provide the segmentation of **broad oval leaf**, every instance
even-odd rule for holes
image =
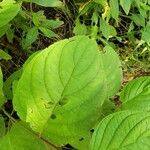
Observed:
[[[5,2],[1,2],[0,5],[1,9],[0,7],[0,27],[2,27],[9,23],[18,13],[20,9],[21,5],[21,3],[16,3],[18,2],[13,1],[10,3],[6,1],[10,1],[9,0],[5,0]]]
[[[141,77],[131,81],[125,86],[121,93],[121,94],[120,98],[123,103],[121,107],[121,109],[125,109],[140,110],[144,110],[149,111],[150,109],[150,77],[148,76],[144,76],[146,77]]]
[[[50,139],[55,143],[61,144],[74,143],[75,140],[80,143],[81,138],[86,135],[90,136],[90,130],[94,124],[96,120],[100,117],[100,110],[103,103],[106,97],[106,89],[105,78],[104,74],[101,60],[99,56],[100,54],[98,47],[95,41],[90,39],[85,36],[76,36],[67,40],[63,40],[56,43],[44,50],[38,53],[25,65],[23,73],[20,79],[18,84],[13,102],[14,107],[21,119],[25,121],[30,123],[31,127],[35,130],[42,133],[42,134]]]
[[[121,87],[122,79],[122,72],[121,63],[117,54],[112,47],[108,46],[104,47],[103,51],[101,51],[101,55],[100,56],[103,63],[103,68],[105,73],[107,84],[108,92],[107,90],[108,97],[114,96],[120,88]]]
[[[91,146],[91,150],[123,150],[129,146],[129,145],[134,144],[134,147],[137,143],[138,145],[138,139],[140,138],[144,138],[150,135],[150,113],[138,112],[125,111],[121,111],[110,115],[105,118],[100,122],[95,131],[92,138]]]

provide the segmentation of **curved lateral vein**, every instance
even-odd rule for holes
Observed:
[[[136,126],[135,124],[131,129],[126,135],[120,144],[119,147],[122,147],[126,139],[129,135],[140,123],[144,121],[148,118],[150,118],[150,116],[146,116],[146,117],[142,119],[137,123],[136,122]]]

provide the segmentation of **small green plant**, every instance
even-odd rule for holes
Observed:
[[[32,55],[26,62],[23,67],[21,72],[14,74],[13,81],[10,79],[13,86],[12,104],[20,119],[18,120],[14,118],[4,110],[3,106],[5,98],[4,99],[3,89],[2,72],[0,85],[1,91],[1,108],[4,113],[10,120],[10,121],[6,130],[4,123],[3,115],[0,119],[0,130],[1,134],[0,143],[0,147],[2,150],[7,149],[38,149],[42,150],[51,149],[61,149],[62,146],[69,144],[80,150],[110,150],[114,149],[123,150],[137,149],[146,150],[150,148],[149,141],[150,112],[149,114],[150,77],[141,77],[130,82],[125,86],[120,95],[120,105],[113,106],[110,100],[117,93],[120,88],[122,79],[122,71],[120,61],[115,51],[110,46],[106,46],[103,50],[98,46],[94,39],[90,39],[86,36],[75,36],[75,37],[57,42],[47,48]]]
[[[47,19],[44,13],[45,12],[41,10],[37,12],[33,10],[33,5],[37,4],[38,5],[45,7],[63,7],[63,3],[58,0],[48,1],[41,1],[35,0],[30,1],[30,0],[23,1],[7,0],[3,0],[0,4],[0,21],[1,19],[0,26],[0,38],[3,38],[5,34],[6,35],[8,42],[13,44],[13,41],[16,40],[20,43],[21,48],[29,53],[33,43],[34,44],[37,40],[39,40],[40,35],[42,37],[53,38],[60,39],[59,35],[54,32],[54,28],[55,29],[59,27],[63,24],[63,21],[51,19]],[[25,7],[25,5],[28,1],[30,5],[30,9]],[[18,36],[13,32],[18,32],[17,34]]]

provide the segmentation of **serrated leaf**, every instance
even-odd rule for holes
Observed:
[[[37,27],[33,27],[33,28],[28,29],[27,34],[25,38],[25,39],[22,40],[22,46],[25,51],[27,49],[37,40],[38,36],[38,28]]]
[[[130,10],[131,6],[131,5],[133,2],[133,0],[120,0],[120,4],[122,7],[126,14],[127,16]]]
[[[85,146],[88,146],[86,142],[90,136],[90,130],[99,116],[101,107],[106,97],[106,90],[104,77],[102,68],[102,64],[101,60],[99,56],[99,50],[97,45],[95,41],[90,39],[85,36],[77,36],[67,40],[63,40],[56,43],[44,50],[35,55],[25,66],[23,73],[19,81],[13,102],[14,107],[21,119],[25,121],[30,123],[31,127],[35,130],[41,132],[45,136],[55,143],[60,144],[65,144],[69,143],[73,145],[79,146],[81,144]],[[80,141],[81,138],[85,140]],[[86,145],[83,144],[85,141]]]
[[[50,145],[48,145],[37,136],[33,133],[35,132],[30,131],[27,127],[23,127],[18,123],[16,123],[11,129],[4,137],[0,139],[0,146],[1,150],[34,150],[32,149],[39,150],[51,150],[51,147],[48,146]]]
[[[97,127],[93,135],[91,145],[91,150],[123,150],[129,146],[129,145],[134,144],[134,147],[137,143],[138,145],[138,139],[140,138],[144,138],[150,135],[150,113],[138,112],[123,111],[121,112],[115,113],[108,116],[101,121]]]
[[[129,82],[124,88],[121,93],[121,94],[120,98],[123,103],[121,108],[123,109],[140,110],[150,111],[150,77],[141,77],[139,78],[138,78]]]
[[[103,51],[101,51],[101,55],[100,56],[102,60],[103,64],[103,68],[105,72],[106,79],[108,91],[107,90],[108,97],[111,97],[115,95],[120,88],[121,87],[122,79],[122,72],[121,63],[117,54],[114,50],[114,49],[109,46],[105,46],[107,47],[104,47]]]
[[[63,6],[63,3],[59,0],[24,0],[22,1],[28,2],[32,2],[39,5],[46,7],[59,7]]]
[[[5,0],[5,4],[3,1],[0,3],[1,8],[0,9],[0,28],[4,26],[10,22],[18,13],[20,9],[21,5],[21,4],[14,1],[10,1],[9,3],[9,0]]]

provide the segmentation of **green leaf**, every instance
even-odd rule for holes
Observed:
[[[6,36],[9,42],[12,43],[13,43],[14,34],[14,30],[9,27],[6,33]]]
[[[1,115],[0,117],[0,138],[5,135],[5,124],[4,119]]]
[[[46,7],[59,7],[63,6],[63,3],[59,0],[22,0],[25,2],[32,2],[39,5]]]
[[[142,38],[140,38],[148,44],[150,44],[150,25],[147,25],[142,32]]]
[[[1,27],[0,28],[0,38],[5,35],[5,34],[9,28],[9,26],[11,25],[7,24]]]
[[[32,14],[32,20],[35,26],[40,26],[41,22],[46,20],[46,16],[44,15],[44,11],[39,11],[35,13],[34,11]]]
[[[94,0],[94,2],[99,4],[103,6],[106,6],[107,4],[107,0]]]
[[[111,14],[114,19],[118,22],[119,12],[119,5],[118,0],[110,0],[109,2],[111,10]]]
[[[26,31],[29,29],[29,25],[27,20],[29,19],[25,16],[25,11],[21,10],[18,15],[14,18],[13,23],[14,25],[15,23],[15,26],[19,29],[20,29],[25,32]]]
[[[134,25],[133,21],[132,21],[129,26],[128,31],[129,35],[132,30],[133,32],[134,27],[135,29]]]
[[[3,92],[3,76],[2,71],[0,66],[0,107],[4,104],[5,100]]]
[[[44,20],[41,24],[41,26],[49,29],[55,29],[61,26],[64,22],[59,20],[49,20],[48,19]]]
[[[12,59],[12,58],[9,54],[4,51],[0,49],[0,61],[1,59],[8,60]]]
[[[122,7],[126,14],[127,16],[130,10],[131,6],[131,5],[133,2],[133,0],[120,0],[120,4]]]
[[[148,136],[150,136],[150,113],[138,112],[123,111],[121,112],[115,113],[110,115],[106,117],[100,122],[95,131],[92,138],[91,145],[91,150],[128,150],[126,147],[132,144],[134,144],[134,146],[138,144],[138,139],[140,138],[144,138]]]
[[[0,11],[0,28],[4,26],[10,22],[18,13],[20,9],[21,5],[21,3],[18,3],[14,1],[10,1],[9,3],[9,0],[5,0],[1,2],[0,3],[0,8],[1,6]]]
[[[142,15],[138,14],[133,14],[131,17],[132,21],[138,26],[146,27],[145,26],[145,19]]]
[[[117,33],[116,32],[115,28],[113,26],[109,25],[110,24],[103,19],[101,19],[100,24],[100,30],[101,30],[103,35],[107,40],[112,37],[115,36],[116,36]]]
[[[150,148],[150,136],[147,137],[141,138],[140,138],[135,142],[137,143],[128,144],[130,145],[126,146],[120,150],[149,150]]]
[[[109,97],[111,97],[115,95],[120,88],[121,87],[122,79],[122,72],[121,63],[117,54],[114,50],[114,49],[109,46],[105,46],[107,47],[104,47],[103,51],[101,51],[101,55],[100,56],[102,60],[103,64],[103,68],[105,73],[107,84],[108,91],[107,89],[108,98]]]
[[[11,74],[11,75],[4,83],[3,89],[5,97],[10,100],[13,98],[12,87],[12,85],[14,81],[18,81],[22,73],[22,69],[21,69],[19,70],[18,70]]]
[[[49,38],[56,37],[58,37],[58,35],[51,30],[46,28],[40,27],[39,28],[39,29],[44,35],[45,36]]]
[[[38,53],[26,64],[22,75],[19,81],[15,95],[13,101],[13,105],[19,116],[23,120],[30,123],[30,126],[36,131],[40,132],[54,143],[60,144],[65,144],[69,143],[76,146],[82,145],[85,146],[89,146],[86,142],[90,136],[90,130],[100,116],[101,107],[106,97],[106,86],[103,72],[102,63],[100,57],[99,49],[95,41],[85,36],[76,36],[68,40],[64,40],[57,42],[46,49]],[[85,141],[86,145],[83,145]]]
[[[37,40],[38,36],[38,28],[37,27],[33,27],[33,28],[28,29],[27,34],[25,38],[25,39],[22,40],[22,46],[25,51],[27,49]]]
[[[73,28],[73,33],[76,35],[86,35],[87,33],[87,28],[83,23],[82,25],[78,19],[77,18],[75,25],[74,30]]]
[[[51,148],[50,146],[45,143],[47,142],[42,141],[36,134],[25,126],[23,126],[18,123],[16,123],[11,129],[4,137],[0,139],[0,146],[1,150],[33,150],[31,149],[38,150],[51,150]]]
[[[150,77],[142,77],[138,78],[129,82],[124,88],[121,93],[121,94],[120,98],[123,103],[121,108],[124,109],[139,110],[143,110],[150,111]]]
[[[115,108],[115,104],[113,102],[109,100],[105,100],[105,101],[102,107],[102,118],[103,118],[108,115],[114,112]]]

